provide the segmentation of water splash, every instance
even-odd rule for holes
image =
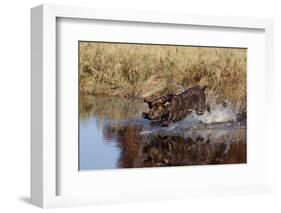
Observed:
[[[211,107],[211,112],[206,112],[202,115],[200,116],[193,112],[187,119],[191,121],[200,121],[207,124],[220,123],[236,122],[237,120],[237,116],[238,110],[233,107],[229,106],[225,107],[221,105],[215,105]]]
[[[210,113],[206,112],[200,116],[193,112],[183,120],[177,122],[168,127],[155,126],[151,126],[150,123],[151,122],[143,123],[142,122],[143,130],[139,135],[147,135],[164,133],[174,134],[176,133],[181,134],[184,132],[192,130],[215,129],[224,129],[235,128],[239,127],[240,128],[244,126],[241,123],[237,121],[237,117],[238,109],[230,106],[225,107],[221,105],[213,105]]]

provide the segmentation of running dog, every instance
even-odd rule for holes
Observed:
[[[145,99],[144,101],[148,104],[149,108],[149,112],[143,112],[142,114],[143,118],[150,120],[155,123],[159,123],[163,126],[168,126],[172,123],[186,118],[194,109],[198,115],[203,115],[206,110],[210,112],[210,108],[209,105],[206,105],[206,97],[205,93],[206,86],[200,87],[202,86],[194,86],[177,95],[172,94],[165,96],[159,97],[153,100],[149,100]]]

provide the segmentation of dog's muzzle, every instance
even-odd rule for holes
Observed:
[[[148,114],[149,113],[143,112],[142,113],[142,117],[146,119],[149,119]]]

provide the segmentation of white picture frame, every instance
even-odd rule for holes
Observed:
[[[269,19],[205,16],[201,15],[171,14],[140,11],[128,11],[67,6],[42,5],[31,9],[31,56],[32,60],[31,65],[31,95],[32,99],[31,108],[31,203],[44,208],[51,207],[71,206],[134,201],[175,199],[179,198],[204,196],[263,193],[271,191],[270,139],[270,132],[272,128],[271,116],[273,105],[272,95],[270,93],[273,87],[273,21]],[[89,195],[82,190],[77,194],[60,194],[58,185],[61,184],[59,175],[62,168],[58,165],[59,155],[57,142],[58,138],[57,126],[58,112],[58,102],[57,89],[60,83],[57,78],[57,36],[58,22],[60,18],[66,19],[93,20],[127,22],[158,25],[170,27],[177,26],[198,26],[202,27],[226,29],[231,32],[235,30],[256,30],[262,32],[264,37],[260,40],[265,42],[264,47],[264,60],[261,75],[266,75],[266,79],[251,80],[251,86],[263,81],[264,85],[258,91],[265,95],[260,109],[268,108],[261,119],[266,127],[265,133],[261,133],[264,141],[261,147],[264,151],[260,155],[265,164],[258,170],[259,174],[264,172],[264,176],[251,184],[245,181],[235,183],[231,185],[225,183],[220,185],[200,186],[199,182],[193,183],[194,187],[186,186],[179,187],[160,183],[150,192],[139,192],[125,191],[116,193],[105,189],[106,193],[102,193],[102,188],[94,195]],[[176,174],[184,175],[185,168],[166,168],[158,170],[152,169],[148,170],[153,174],[167,175],[167,171],[171,171]],[[118,174],[124,177],[136,172],[142,175],[147,175],[147,171],[143,170],[135,171],[135,169]],[[234,171],[238,168],[230,167],[228,171]],[[214,168],[210,167],[207,169],[210,174]],[[206,174],[198,171],[197,176]],[[110,178],[103,174],[100,178]],[[70,190],[79,191],[79,188],[74,188]],[[59,149],[65,149],[62,145]],[[254,99],[252,105],[256,104]],[[159,189],[163,185],[163,190]]]

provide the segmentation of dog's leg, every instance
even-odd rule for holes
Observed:
[[[210,106],[209,102],[208,104],[207,102],[206,107],[207,111],[210,113],[211,113]]]

